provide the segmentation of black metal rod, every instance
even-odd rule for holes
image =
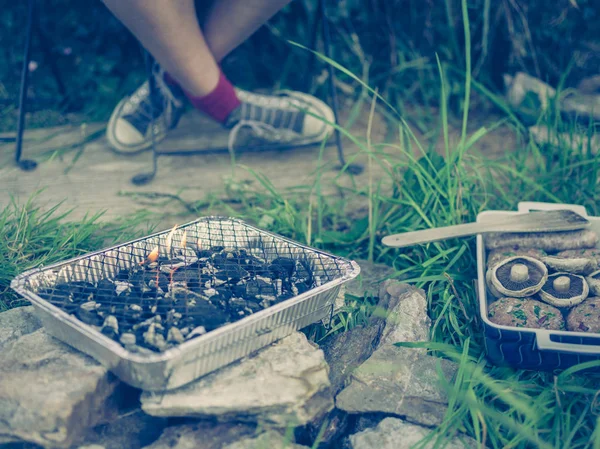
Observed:
[[[31,54],[31,49],[32,29],[35,6],[35,0],[29,0],[28,5],[28,11],[26,31],[26,38],[24,54],[24,58],[21,77],[21,85],[19,101],[19,111],[15,155],[15,162],[20,165],[21,159],[24,128],[28,86],[29,80],[29,66]]]
[[[323,30],[323,34],[324,52],[326,57],[331,59],[331,37],[329,25],[326,12],[325,0],[319,0]],[[327,64],[329,75],[329,88],[331,100],[331,104],[336,125],[339,125],[338,119],[337,96],[335,85],[335,75],[333,67],[331,64]],[[343,149],[341,135],[340,131],[336,128],[335,133],[339,161],[343,168],[346,166]]]

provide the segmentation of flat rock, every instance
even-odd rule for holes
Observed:
[[[218,423],[207,421],[190,424],[185,424],[173,426],[166,428],[158,440],[143,449],[222,449],[230,444],[245,438],[254,436],[255,428],[246,424],[234,423]]]
[[[304,334],[297,332],[258,352],[253,356],[214,372],[184,387],[162,393],[143,392],[141,399],[143,411],[153,416],[182,417],[214,417],[222,421],[233,420],[249,422],[259,422],[278,427],[301,426],[310,422],[333,408],[333,399],[328,374],[328,367],[322,351],[309,342]]]
[[[428,341],[431,321],[427,313],[427,299],[424,291],[404,283],[391,280],[382,284],[380,290],[380,300],[373,316],[385,317],[385,325],[379,342],[378,347],[399,342],[421,342]]]
[[[382,326],[375,324],[373,325],[356,327],[345,332],[334,336],[321,345],[326,360],[329,365],[329,376],[333,392],[336,394],[343,388],[347,379],[353,372],[357,368],[366,360],[370,357],[377,346],[381,332]]]
[[[375,428],[366,430],[350,436],[350,449],[410,449],[414,447],[418,447],[422,449],[432,449],[437,441],[433,438],[434,431],[430,429],[416,425],[408,423],[402,420],[394,418],[386,418]],[[445,444],[444,449],[476,449],[479,447],[476,441],[470,437],[462,436],[458,436],[448,440],[444,439]],[[426,445],[415,446],[428,437],[432,438]]]
[[[280,434],[276,432],[271,431],[263,433],[257,437],[251,438],[246,438],[231,444],[225,446],[221,449],[308,449],[308,446],[299,445],[289,441],[289,439],[285,438]]]
[[[40,328],[43,325],[35,314],[33,305],[32,306],[16,308],[0,314],[0,348],[10,342],[15,340],[24,335],[29,334]]]
[[[402,417],[411,422],[431,426],[440,424],[445,414],[447,402],[446,396],[439,386],[439,379],[436,366],[440,364],[444,375],[450,382],[456,371],[456,366],[452,362],[427,355],[413,349],[399,347],[392,345],[385,345],[373,353],[373,355],[352,374],[350,384],[336,397],[336,406],[347,413],[386,413]]]
[[[112,418],[116,412],[115,397],[121,384],[94,360],[74,350],[50,336],[43,329],[39,329],[39,322],[31,313],[31,308],[23,308],[0,313],[0,351],[3,355],[0,359],[0,443],[26,441],[46,447],[68,447],[81,440],[87,429]]]

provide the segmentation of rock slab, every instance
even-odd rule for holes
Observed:
[[[451,381],[456,372],[456,365],[446,360],[439,359],[408,348],[386,345],[374,352],[372,356],[353,373],[349,386],[336,397],[336,407],[348,413],[385,413],[403,417],[407,421],[433,427],[441,423],[445,413],[447,402],[446,396],[440,388],[437,368],[438,362],[446,379]]]
[[[0,403],[0,442],[27,441],[46,447],[68,447],[82,439],[87,429],[112,418],[116,410],[114,396],[121,384],[94,360],[58,341],[39,328],[39,321],[32,315],[33,307],[26,307],[12,310],[0,314]]]
[[[380,290],[380,300],[373,316],[380,316],[385,318],[385,326],[378,346],[400,342],[420,342],[429,341],[429,333],[431,325],[431,321],[427,313],[427,299],[424,291],[397,281],[389,280],[382,284]]]
[[[158,440],[143,449],[222,449],[228,445],[244,438],[252,437],[255,432],[255,428],[246,424],[232,423],[218,423],[207,421],[190,424],[184,424],[173,426],[166,428]]]
[[[350,449],[411,449],[414,447],[418,447],[422,449],[432,449],[435,444],[434,431],[417,425],[411,424],[396,418],[386,418],[375,428],[366,430],[362,432],[350,436]],[[462,436],[458,436],[448,440],[443,440],[446,444],[442,446],[446,449],[476,449],[479,447],[476,441],[470,437]],[[428,437],[431,439],[424,445],[415,446]]]
[[[296,332],[289,336],[258,352],[255,355],[210,374],[184,387],[162,393],[143,392],[141,399],[143,411],[154,416],[179,417],[214,417],[221,421],[232,420],[250,422],[258,422],[277,427],[302,426],[333,409],[333,399],[328,374],[328,367],[322,351],[309,342],[304,334]]]

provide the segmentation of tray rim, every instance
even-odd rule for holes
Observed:
[[[482,234],[478,234],[476,239],[477,273],[477,287],[476,292],[479,305],[479,315],[483,322],[488,326],[502,331],[515,332],[528,332],[536,334],[536,342],[542,339],[551,345],[556,343],[557,347],[539,348],[537,350],[549,350],[571,352],[565,345],[570,345],[570,343],[565,343],[555,342],[550,339],[550,335],[600,339],[600,333],[590,333],[565,330],[555,330],[528,328],[522,328],[497,324],[490,321],[487,315],[488,302],[487,287],[485,281],[485,269],[487,262],[487,256]],[[518,211],[496,210],[488,210],[478,213],[477,218],[478,223],[481,218],[489,216],[497,216],[518,215],[528,212],[520,209],[522,204],[532,204],[550,206],[554,209],[564,208],[569,209],[573,209],[574,205],[563,203],[519,203],[520,206]],[[591,222],[600,224],[600,216],[591,216],[586,213],[584,217]],[[582,353],[586,348],[594,348],[596,345],[589,345],[581,344]],[[600,354],[600,350],[592,352]],[[580,208],[583,206],[576,206],[575,207]]]
[[[180,229],[200,223],[219,220],[226,221],[244,226],[261,234],[292,245],[336,260],[340,260],[349,265],[350,270],[341,277],[325,283],[308,291],[234,322],[227,324],[205,334],[180,344],[175,347],[160,353],[148,354],[139,354],[128,351],[119,343],[109,338],[97,330],[40,297],[35,293],[25,288],[24,283],[27,278],[43,272],[68,265],[78,261],[87,259],[93,256],[169,233],[171,229],[160,231],[138,238],[48,265],[34,268],[17,275],[11,282],[10,288],[31,302],[34,307],[41,309],[55,318],[95,341],[122,360],[134,363],[138,365],[150,365],[175,361],[184,354],[209,343],[213,340],[242,327],[251,326],[254,322],[263,320],[270,316],[320,294],[330,290],[355,278],[360,274],[360,266],[355,261],[314,248],[280,235],[256,227],[239,218],[220,216],[208,216],[199,218],[176,227]]]

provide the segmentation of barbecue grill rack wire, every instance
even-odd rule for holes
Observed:
[[[65,342],[87,353],[116,371],[117,375],[132,385],[154,391],[165,388],[174,388],[246,355],[302,327],[320,320],[326,321],[332,315],[334,303],[344,284],[358,275],[361,270],[355,262],[320,251],[254,227],[238,219],[219,217],[204,217],[177,228],[171,236],[170,246],[172,250],[180,247],[185,231],[188,248],[205,250],[216,247],[234,250],[242,249],[268,263],[281,256],[300,261],[312,277],[308,291],[180,344],[162,353],[144,356],[126,351],[121,345],[74,317],[71,303],[58,286],[65,283],[84,282],[95,286],[103,279],[115,280],[125,270],[140,266],[158,246],[159,257],[168,256],[168,237],[171,231],[165,231],[100,251],[87,254],[74,259],[24,273],[13,280],[11,287],[34,304],[49,331]],[[124,303],[113,297],[109,304],[118,309]]]

